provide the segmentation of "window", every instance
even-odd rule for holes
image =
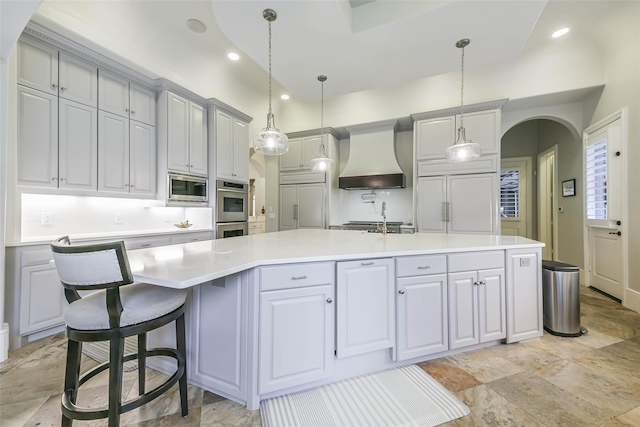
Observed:
[[[607,140],[603,139],[586,147],[585,169],[586,173],[586,209],[587,219],[596,220],[608,220],[607,181]]]
[[[500,176],[500,211],[502,217],[519,218],[519,170],[502,170]]]

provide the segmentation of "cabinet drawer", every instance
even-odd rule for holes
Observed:
[[[295,288],[312,286],[330,284],[334,284],[334,265],[332,262],[322,263],[299,264],[278,266],[260,267],[260,290],[264,291]]]
[[[504,251],[482,251],[484,252],[464,253],[448,255],[449,267],[449,273],[476,270],[481,270],[495,268],[504,268]]]
[[[201,233],[189,233],[171,236],[171,245],[195,242],[199,241],[212,240],[211,232],[203,232]]]
[[[171,236],[161,236],[163,237],[139,238],[133,239],[129,239],[125,240],[125,246],[127,250],[131,250],[148,248],[153,247],[171,245]]]
[[[261,222],[249,222],[249,230],[256,230],[254,229],[260,230],[262,229],[263,223]]]
[[[447,269],[446,265],[446,255],[434,255],[432,256],[416,256],[396,258],[396,276],[399,277],[418,276],[425,275],[446,273]]]

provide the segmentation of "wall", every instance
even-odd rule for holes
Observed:
[[[265,156],[261,154],[256,153],[251,150],[252,154],[250,158],[249,169],[249,178],[254,179],[255,195],[255,208],[256,216],[261,216],[261,210],[265,203]],[[248,214],[251,215],[251,210]]]
[[[586,125],[593,124],[626,106],[628,110],[628,151],[626,155],[628,178],[626,182],[626,191],[628,219],[624,228],[627,235],[629,268],[628,273],[628,288],[633,292],[625,294],[626,302],[636,310],[640,310],[640,238],[640,222],[636,221],[640,207],[640,192],[637,187],[640,182],[640,169],[637,164],[640,157],[640,48],[640,2],[621,2],[621,7],[614,15],[602,17],[595,30],[603,40],[604,60],[606,67],[606,85],[600,97],[593,96],[588,100],[589,104],[595,105],[594,113]]]

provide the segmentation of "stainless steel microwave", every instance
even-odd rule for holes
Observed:
[[[201,203],[203,204],[208,202],[208,179],[191,175],[168,173],[168,203]]]

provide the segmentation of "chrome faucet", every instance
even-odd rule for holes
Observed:
[[[386,201],[383,201],[382,203],[381,214],[383,218],[382,232],[385,236],[387,234],[386,215]]]

